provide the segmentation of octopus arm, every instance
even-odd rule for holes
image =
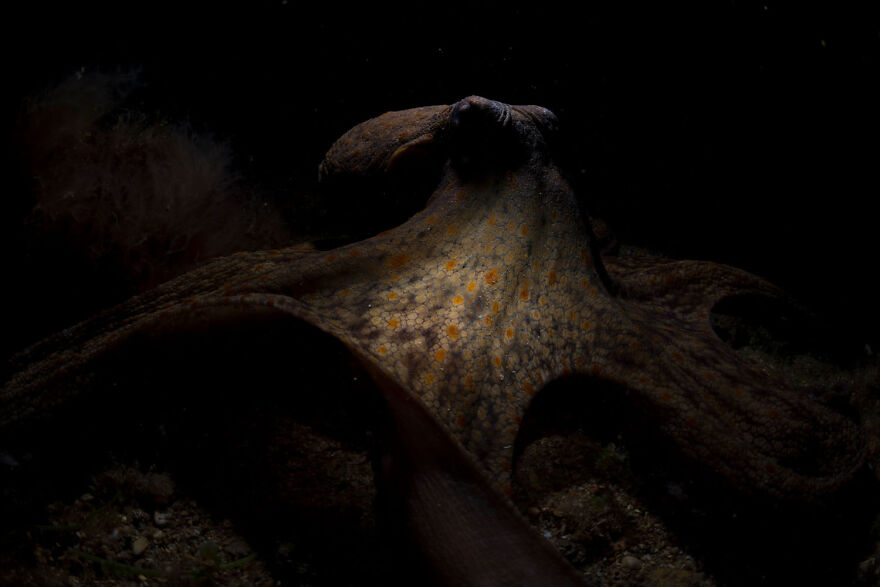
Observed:
[[[418,547],[440,585],[547,585],[570,586],[585,584],[572,567],[528,524],[514,507],[481,473],[473,458],[455,442],[421,402],[364,357],[362,361],[378,385],[392,419],[389,447],[382,456],[380,473],[387,487],[391,504],[402,509],[403,520],[412,539]]]
[[[288,274],[280,268],[316,254],[303,246],[283,250],[242,253],[214,260],[201,267],[43,340],[12,357],[6,366],[5,383],[0,393],[0,429],[63,404],[68,397],[77,393],[76,377],[85,372],[93,364],[128,344],[137,336],[156,337],[229,321],[242,321],[277,312],[275,305],[290,307],[274,290],[277,283],[286,283],[281,277]]]
[[[682,314],[703,318],[721,299],[743,295],[756,295],[778,300],[793,307],[799,306],[791,297],[780,288],[758,277],[740,269],[712,262],[687,260],[674,260],[649,257],[634,256],[630,257],[608,257],[603,259],[608,273],[618,286],[621,296],[636,301],[659,303]]]

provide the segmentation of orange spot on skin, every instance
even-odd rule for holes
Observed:
[[[533,317],[536,319],[540,319],[540,314],[537,310],[533,312]]]
[[[435,375],[432,373],[427,373],[424,378],[426,383],[430,384],[434,382],[435,380]]]
[[[445,268],[446,270],[451,271],[455,268],[455,260],[451,260],[446,263]]]
[[[508,328],[505,333],[505,336],[508,338],[513,338],[514,336],[514,331],[512,328]]]
[[[511,220],[508,224],[508,228],[511,232],[512,231],[515,229],[515,222]]]
[[[325,261],[328,262],[332,262],[336,260],[337,259],[337,255],[335,254],[330,254],[325,257]]]
[[[496,223],[497,219],[495,215],[491,215],[493,216],[490,216],[487,222],[489,226],[493,226]]]
[[[381,346],[378,348],[378,352],[383,355],[387,353],[387,347],[383,346]]]
[[[497,268],[494,268],[486,273],[485,278],[487,284],[492,285],[496,284],[499,279],[499,272]]]
[[[496,367],[501,367],[502,365],[502,358],[499,356],[497,356],[493,358],[493,362]]]
[[[455,233],[457,229],[455,225],[451,225],[447,227],[447,234],[449,234],[451,235]]]
[[[447,333],[452,339],[456,339],[459,333],[458,328],[454,325],[450,325],[447,329]]]
[[[589,296],[594,298],[598,296],[598,290],[595,288],[590,288],[587,293],[588,293]]]
[[[387,262],[388,267],[395,269],[399,268],[406,264],[410,259],[409,255],[404,254],[400,254],[390,258]]]
[[[458,201],[459,201],[463,200],[464,196],[463,190],[460,189],[456,191],[455,195],[455,199]]]
[[[584,265],[588,267],[592,265],[592,259],[590,255],[588,250],[582,250],[581,253],[581,258],[584,264]]]
[[[397,318],[393,318],[388,321],[388,326],[391,328],[397,328],[399,325],[399,321]]]
[[[527,395],[531,396],[534,395],[535,391],[534,386],[529,382],[525,382],[523,386],[523,388]]]
[[[468,291],[474,291],[476,287],[476,283],[473,281],[472,281],[468,283],[467,288]]]
[[[376,236],[381,237],[386,236],[392,232],[391,230],[386,230],[378,233]]]
[[[586,330],[590,330],[592,327],[591,323],[588,321],[584,321],[582,325],[583,329]]]
[[[358,249],[352,249],[348,252],[349,257],[355,258],[359,256],[360,254],[360,250]]]
[[[387,294],[387,298],[390,300],[393,300],[397,298],[398,296],[399,295],[395,292],[391,292]]]
[[[486,325],[490,327],[491,327],[493,323],[493,319],[491,315],[486,315],[485,320]]]
[[[521,233],[523,237],[527,237],[528,235],[528,227],[525,225],[524,224],[521,228]]]
[[[498,313],[500,309],[499,303],[496,301],[494,301],[492,305],[492,309],[493,313]]]
[[[396,275],[392,275],[390,279],[392,280],[390,281],[397,281],[400,277],[399,275],[395,274]]]
[[[553,285],[557,283],[557,275],[555,271],[551,269],[548,273],[548,281],[550,285]]]
[[[426,224],[433,224],[436,220],[436,216],[434,215],[432,215],[425,220]]]
[[[439,349],[435,354],[435,359],[439,362],[444,360],[446,356],[446,351],[443,349]]]
[[[520,293],[520,298],[522,301],[526,301],[530,298],[530,294],[528,289],[523,289]]]
[[[349,289],[345,289],[338,292],[338,295],[343,296],[345,296],[351,293],[351,290]]]
[[[459,295],[460,296],[455,296],[453,299],[453,304],[457,305],[462,304],[464,300],[463,297]]]
[[[469,389],[473,387],[473,377],[469,374],[468,374],[465,379],[465,385],[467,389]]]

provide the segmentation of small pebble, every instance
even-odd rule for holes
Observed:
[[[133,541],[132,547],[132,551],[134,555],[138,556],[142,554],[146,550],[149,545],[149,540],[145,537],[140,537]]]
[[[641,560],[634,556],[630,555],[625,555],[621,560],[621,564],[625,569],[635,570],[641,568],[642,564]]]
[[[167,524],[170,520],[171,514],[167,512],[163,512],[156,510],[153,517],[154,523],[158,526],[163,526]]]
[[[236,558],[242,558],[248,555],[251,549],[247,543],[240,539],[235,538],[231,540],[224,546],[224,550],[232,556]]]

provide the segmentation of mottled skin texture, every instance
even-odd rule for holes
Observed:
[[[451,106],[436,106],[388,113],[358,125],[334,144],[321,167],[322,176],[364,176],[394,172],[412,156],[438,156],[446,162],[426,208],[398,227],[361,242],[326,252],[296,249],[243,253],[214,261],[33,347],[16,358],[23,369],[8,382],[0,397],[0,426],[20,420],[30,412],[59,404],[70,393],[69,379],[94,359],[123,343],[133,332],[175,330],[192,321],[215,320],[228,315],[273,312],[303,319],[339,338],[359,356],[419,399],[500,488],[508,490],[514,443],[522,416],[535,394],[550,381],[573,373],[608,380],[626,388],[684,453],[739,487],[780,496],[803,497],[829,492],[850,478],[865,458],[858,426],[787,382],[774,379],[734,353],[710,328],[709,311],[723,297],[749,294],[783,298],[779,289],[745,272],[709,262],[601,259],[570,189],[551,158],[549,146],[557,120],[550,111],[537,106],[509,106],[473,96]]]

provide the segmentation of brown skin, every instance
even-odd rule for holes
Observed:
[[[409,539],[414,542],[439,585],[511,586],[572,586],[585,584],[575,571],[522,517],[509,501],[503,497],[481,472],[478,466],[453,440],[417,399],[367,362],[369,371],[380,389],[391,417],[391,429],[388,441],[389,450],[382,455],[380,475],[395,509],[400,509]]]
[[[0,427],[64,402],[73,375],[136,334],[178,330],[196,322],[275,312],[307,321],[339,338],[376,372],[409,395],[440,429],[445,441],[468,452],[491,486],[509,492],[514,443],[520,422],[533,396],[549,381],[574,373],[600,378],[626,388],[682,452],[742,489],[788,498],[806,499],[833,491],[852,477],[864,462],[864,443],[858,425],[786,381],[774,379],[737,355],[713,333],[708,312],[722,298],[745,294],[785,299],[783,292],[753,275],[725,266],[701,261],[603,260],[549,149],[557,120],[549,110],[535,106],[511,106],[472,96],[450,106],[436,106],[389,113],[360,124],[336,142],[321,165],[321,177],[382,175],[406,167],[409,159],[428,155],[445,161],[437,186],[425,209],[400,226],[369,239],[326,252],[288,249],[239,254],[216,260],[29,349],[16,358],[21,370],[3,388]],[[442,473],[428,485],[441,488],[450,503],[468,492],[453,473]],[[416,412],[393,408],[404,444],[419,435],[408,419]],[[414,472],[410,494],[415,512],[424,498]],[[448,533],[435,540],[454,540]]]

